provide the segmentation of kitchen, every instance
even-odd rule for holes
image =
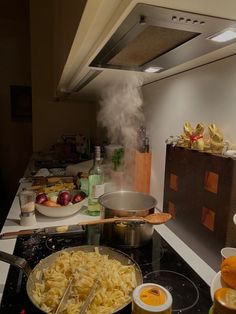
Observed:
[[[235,91],[233,86],[235,81],[235,43],[225,49],[221,49],[210,56],[200,58],[182,66],[178,69],[168,70],[168,77],[164,80],[165,72],[155,75],[155,80],[160,80],[151,84],[145,84],[142,88],[144,103],[144,110],[147,117],[149,133],[151,141],[152,161],[151,194],[157,198],[160,209],[163,205],[165,151],[165,140],[171,135],[181,135],[183,125],[187,120],[195,124],[201,121],[206,125],[215,122],[226,138],[235,143],[233,120]],[[37,3],[32,10],[31,14],[36,14],[32,30],[36,36],[32,38],[32,85],[34,89],[33,96],[33,150],[36,151],[45,149],[54,142],[61,132],[74,132],[80,123],[80,131],[95,133],[95,113],[96,103],[91,99],[97,99],[98,93],[110,79],[106,71],[82,89],[77,97],[83,97],[79,104],[74,100],[64,100],[56,102],[51,96],[55,87],[52,79],[48,74],[48,69],[52,68],[50,58],[58,65],[66,54],[66,46],[62,49],[57,49],[52,56],[51,38],[48,30],[51,26],[50,12]],[[179,1],[177,5],[175,1],[152,1],[157,5],[192,12],[197,12],[203,14],[223,17],[235,20],[235,1],[220,2],[210,1]],[[77,52],[82,60],[78,80],[86,74],[87,65],[91,56],[86,53],[92,48],[95,39],[91,36],[96,35],[93,26],[92,29],[87,28],[88,34],[82,29],[80,31],[84,37]],[[105,10],[89,12],[91,14],[96,12],[98,20],[105,23]],[[124,15],[119,16],[119,11],[115,10],[120,2],[113,1],[114,9],[118,15],[117,20],[124,18],[126,10],[122,8]],[[64,33],[66,43],[72,39],[72,34]],[[57,14],[62,18],[62,11],[65,17],[67,11],[58,8]],[[124,5],[128,11],[129,1],[123,1]],[[88,119],[78,119],[82,112]],[[72,50],[70,55],[71,59],[77,57]],[[89,43],[88,48],[85,52],[85,42]],[[71,119],[70,128],[67,124],[68,119]],[[94,53],[100,47],[93,47]],[[54,71],[58,79],[60,68],[58,72]],[[66,79],[70,82],[71,78],[66,75]],[[45,118],[42,126],[41,116]],[[107,28],[112,32],[112,25]],[[52,120],[57,111],[57,118]],[[66,108],[70,108],[73,113],[69,112]],[[99,20],[99,12],[103,18]],[[36,54],[39,49],[42,54]],[[72,66],[72,72],[77,69]],[[96,89],[92,86],[95,81]],[[110,4],[108,9],[113,10]],[[95,18],[92,14],[91,21]],[[61,118],[66,114],[66,119]],[[59,35],[59,27],[56,34]],[[70,66],[70,60],[66,63]],[[71,88],[75,87],[72,82]],[[215,58],[220,60],[214,62]],[[48,114],[44,115],[46,109]],[[99,6],[98,2],[93,3]],[[152,81],[154,76],[150,76]],[[73,77],[74,73],[69,74]],[[44,56],[44,60],[40,59]]]

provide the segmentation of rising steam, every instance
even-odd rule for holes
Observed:
[[[144,115],[142,109],[143,101],[140,88],[142,81],[136,76],[117,81],[111,85],[106,87],[102,95],[102,99],[100,103],[100,110],[98,114],[98,123],[107,130],[107,136],[110,144],[122,145],[124,147],[125,151],[123,170],[122,174],[117,172],[110,171],[111,182],[116,182],[116,186],[119,190],[125,188],[132,189],[134,184],[134,165],[135,151],[138,147],[139,143],[138,133],[140,128],[144,123]],[[117,176],[121,174],[121,178]]]
[[[139,78],[135,77],[130,77],[126,79],[117,81],[105,89],[102,95],[102,99],[100,102],[100,110],[98,114],[98,123],[106,129],[108,138],[111,144],[118,144],[128,148],[137,148],[138,141],[137,134],[139,128],[144,122],[144,115],[142,109],[143,101],[140,89],[141,82]]]

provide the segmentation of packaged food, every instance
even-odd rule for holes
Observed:
[[[153,313],[166,314],[170,314],[172,305],[172,297],[169,291],[165,288],[159,285],[152,283],[147,283],[139,286],[134,289],[133,294],[132,314],[149,314]]]

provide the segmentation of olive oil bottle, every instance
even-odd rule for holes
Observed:
[[[98,199],[103,193],[104,195],[104,176],[103,169],[101,165],[101,147],[99,146],[95,146],[95,152],[94,163],[92,167],[89,171],[88,182],[88,213],[89,215],[96,216],[100,215],[100,204],[98,203]]]

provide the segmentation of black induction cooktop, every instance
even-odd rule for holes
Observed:
[[[141,248],[129,249],[119,249],[134,259],[139,265],[142,271],[144,282],[153,282],[161,285],[167,288],[172,295],[173,299],[172,313],[179,313],[194,314],[196,313],[207,314],[212,303],[210,295],[210,291],[209,287],[198,275],[177,253],[155,230],[152,240],[145,246]],[[91,226],[77,234],[69,235],[61,235],[45,236],[35,235],[22,237],[18,237],[16,243],[14,251],[14,255],[24,257],[29,263],[32,268],[43,258],[56,251],[64,248],[86,244],[96,245],[100,244],[104,245],[104,241],[100,236],[100,226]],[[0,308],[0,313],[5,314],[37,314],[42,313],[32,304],[27,295],[26,288],[26,279],[21,271],[15,267],[10,266]],[[131,313],[131,305],[122,310],[120,313]]]

